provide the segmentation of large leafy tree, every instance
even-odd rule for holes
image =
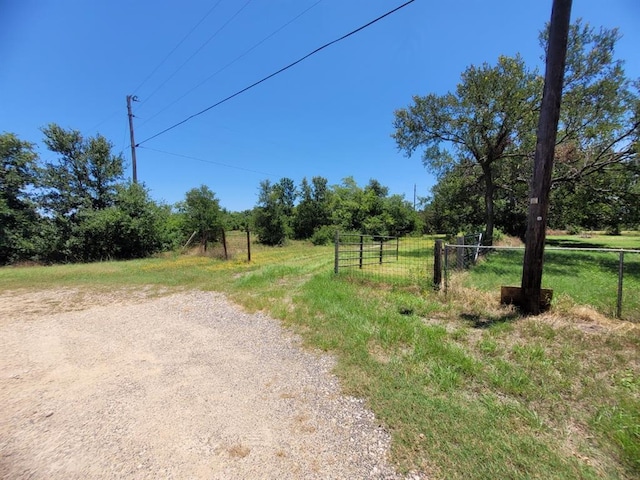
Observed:
[[[259,189],[258,205],[254,213],[254,218],[255,228],[260,242],[264,244],[273,246],[283,244],[286,240],[292,236],[292,227],[294,207],[297,194],[293,180],[285,177],[278,182],[274,184],[267,180],[261,182]]]
[[[43,206],[56,215],[67,217],[72,216],[82,208],[89,208],[97,210],[113,205],[116,193],[116,186],[123,180],[123,159],[121,155],[113,155],[112,150],[113,146],[104,136],[85,138],[78,130],[66,130],[55,124],[51,124],[43,129],[45,145],[59,156],[53,161],[46,163],[43,174],[42,185],[45,190],[43,197]]]
[[[579,20],[570,27],[558,140],[558,151],[553,179],[554,183],[579,181],[594,173],[602,172],[612,166],[618,169],[632,164],[636,153],[633,143],[640,131],[638,85],[627,78],[624,71],[624,62],[614,58],[615,45],[620,38],[619,30],[602,28],[598,31]],[[541,37],[542,46],[546,47],[547,38],[546,31]]]
[[[37,176],[37,156],[31,143],[21,140],[15,135],[11,133],[2,133],[0,137],[0,265],[17,260],[30,258],[36,254],[34,239],[38,232],[38,225],[39,219],[33,197],[33,190]]]
[[[46,226],[49,238],[43,255],[50,261],[89,260],[94,258],[92,246],[85,244],[88,240],[86,225],[80,225],[94,217],[94,212],[114,206],[118,185],[122,183],[123,169],[123,157],[112,153],[112,144],[102,135],[86,138],[78,131],[64,129],[52,123],[43,129],[45,145],[58,156],[44,165],[40,180],[41,191],[39,205],[45,213],[48,222]]]
[[[306,239],[311,237],[316,230],[330,224],[330,211],[329,207],[330,195],[330,191],[328,187],[328,181],[325,177],[315,176],[312,178],[311,185],[304,177],[301,183],[300,190],[301,200],[296,209],[294,224],[294,232],[297,239]]]
[[[194,231],[200,240],[201,248],[206,251],[208,241],[215,240],[222,226],[222,213],[220,209],[219,202],[214,193],[207,185],[202,185],[198,188],[194,188],[188,191],[185,196],[185,200],[178,205],[179,211],[184,215],[184,226],[189,235]]]
[[[512,58],[501,56],[495,66],[484,64],[480,67],[472,66],[466,69],[455,91],[440,95],[414,96],[412,106],[395,111],[394,136],[399,148],[409,156],[419,149],[423,150],[423,164],[441,177],[458,165],[458,171],[482,184],[485,214],[485,242],[491,245],[495,223],[495,192],[500,188],[499,177],[500,163],[510,158],[523,156],[523,145],[530,141],[531,133],[535,128],[535,111],[540,95],[540,78],[536,73],[528,70],[520,56]]]
[[[565,225],[577,225],[587,228],[604,228],[616,233],[623,224],[633,223],[640,199],[637,187],[638,177],[637,148],[634,144],[640,133],[638,82],[633,82],[626,77],[623,62],[615,58],[615,46],[620,37],[617,29],[595,29],[579,20],[570,29],[562,104],[553,180],[553,196],[558,204],[555,213],[563,218]],[[541,37],[542,47],[546,46],[546,31]]]
[[[468,68],[454,95],[414,97],[414,105],[396,113],[394,136],[400,148],[410,155],[417,149],[423,149],[425,165],[439,174],[439,181],[447,185],[435,187],[433,201],[437,201],[440,212],[468,212],[478,208],[476,183],[483,186],[485,227],[489,238],[495,225],[512,234],[523,235],[526,222],[528,182],[530,182],[535,144],[535,119],[541,97],[542,81],[534,72],[528,72],[521,60],[501,57],[496,67]],[[571,26],[553,180],[550,224],[593,226],[596,218],[598,228],[608,227],[615,231],[614,222],[628,222],[634,216],[629,213],[640,200],[637,196],[637,144],[639,119],[638,82],[632,82],[625,76],[622,62],[614,58],[615,45],[619,37],[617,30],[602,29],[597,31],[579,20]],[[468,225],[468,215],[445,222],[464,230]],[[586,215],[581,206],[589,205],[603,211]],[[430,208],[431,219],[442,218],[442,214],[435,213]],[[546,49],[546,33],[542,33],[541,44]],[[492,72],[485,76],[481,72]]]

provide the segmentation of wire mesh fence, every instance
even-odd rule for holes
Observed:
[[[422,237],[400,237],[378,236],[339,233],[336,237],[335,246],[334,273],[393,283],[414,284],[424,284],[432,281],[433,273],[433,250],[434,242],[432,238]]]
[[[251,261],[251,244],[252,238],[249,232],[235,230],[233,231],[225,231],[219,235],[219,240],[211,244],[208,248],[207,254],[213,257],[228,260],[240,260]]]
[[[590,306],[605,315],[633,321],[640,321],[640,250],[546,247],[544,257],[543,288],[553,290],[554,303],[566,297],[580,305]],[[500,292],[500,286],[519,286],[521,282],[524,251],[523,247],[480,247],[486,254],[479,256],[477,262],[461,266],[459,258],[469,258],[469,253],[478,247],[462,245],[446,245],[444,254],[445,290],[452,275],[468,268],[465,284],[484,290]]]

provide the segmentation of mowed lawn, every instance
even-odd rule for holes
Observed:
[[[268,248],[252,245],[252,263],[238,252],[229,260],[191,255],[175,255],[136,261],[41,267],[0,268],[0,290],[43,289],[66,287],[97,290],[156,288],[161,292],[185,289],[220,290],[248,310],[265,310],[300,334],[310,347],[334,354],[338,360],[336,369],[346,393],[362,397],[393,436],[392,456],[402,470],[420,470],[435,478],[576,478],[640,478],[640,327],[635,323],[607,318],[579,305],[577,299],[554,306],[552,312],[536,318],[523,318],[510,309],[499,307],[494,290],[466,284],[470,276],[483,274],[474,272],[454,285],[446,296],[427,287],[367,278],[333,274],[333,249],[295,241],[285,247]],[[584,266],[578,261],[567,271],[574,279],[581,277]]]

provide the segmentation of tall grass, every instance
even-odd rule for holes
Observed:
[[[553,314],[535,318],[520,318],[514,311],[498,308],[495,296],[476,289],[461,288],[447,298],[425,286],[394,283],[381,279],[333,275],[333,248],[294,242],[283,248],[254,247],[251,264],[239,258],[228,261],[196,256],[173,256],[129,262],[109,262],[86,265],[0,269],[0,290],[21,288],[42,289],[63,286],[92,289],[154,285],[174,290],[192,288],[223,291],[248,310],[262,310],[270,313],[301,334],[309,346],[334,354],[338,360],[336,369],[345,392],[363,397],[392,435],[392,456],[401,469],[426,471],[432,478],[637,478],[640,474],[640,364],[640,328],[629,323]],[[501,270],[499,263],[486,262],[485,269]]]

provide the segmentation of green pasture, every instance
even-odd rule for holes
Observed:
[[[543,287],[554,290],[554,304],[564,301],[591,307],[608,316],[615,316],[616,312],[618,291],[618,275],[620,264],[620,252],[557,250],[552,248],[589,248],[640,249],[640,236],[636,235],[614,236],[594,235],[587,238],[576,236],[550,236],[548,240],[544,258]],[[523,251],[497,250],[492,252],[469,272],[467,284],[488,291],[499,292],[501,286],[519,286],[521,282],[523,255]],[[640,253],[625,253],[623,258],[622,317],[629,320],[640,321]]]

